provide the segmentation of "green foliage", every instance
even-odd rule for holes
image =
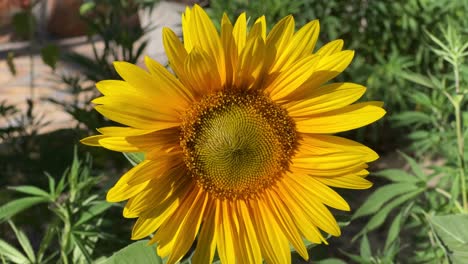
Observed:
[[[468,222],[468,214],[459,214],[457,215],[434,216],[430,218],[430,222],[432,225],[435,232],[440,240],[439,246],[445,248],[445,253],[452,263],[464,263],[468,262],[468,229],[465,227]]]
[[[142,263],[160,264],[164,263],[162,259],[156,254],[156,249],[154,245],[148,245],[149,240],[140,240],[142,241],[135,242],[115,253],[108,259],[103,264],[128,264],[135,263],[135,259]]]
[[[5,204],[0,207],[0,222],[7,220],[24,253],[19,251],[6,241],[0,239],[0,256],[14,263],[48,263],[56,260],[62,263],[91,263],[92,257],[96,253],[94,248],[98,240],[109,236],[101,230],[102,214],[113,205],[102,200],[99,195],[95,194],[96,185],[100,182],[100,177],[91,176],[91,161],[89,155],[83,161],[79,160],[76,153],[70,168],[66,170],[57,182],[54,177],[47,175],[48,181],[48,190],[28,185],[9,187],[11,191],[27,195],[27,197],[15,199]],[[23,231],[14,224],[14,216],[40,203],[48,203],[47,207],[53,214],[53,218],[47,225],[41,242],[36,252],[32,246],[31,242]],[[59,250],[55,250],[58,244]]]

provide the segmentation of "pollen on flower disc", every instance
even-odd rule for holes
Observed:
[[[261,94],[244,92],[222,92],[213,95],[207,96],[189,110],[184,117],[181,136],[181,144],[185,154],[185,162],[192,174],[203,188],[221,198],[243,198],[253,195],[275,182],[288,167],[296,142],[296,135],[294,123],[283,109]]]

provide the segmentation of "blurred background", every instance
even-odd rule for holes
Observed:
[[[132,243],[129,239],[133,220],[121,218],[122,206],[105,202],[105,191],[132,165],[120,154],[79,144],[79,139],[96,133],[95,128],[114,124],[94,111],[90,101],[100,95],[93,85],[101,79],[120,79],[112,67],[112,61],[121,60],[141,65],[146,54],[167,66],[161,37],[162,27],[170,27],[181,37],[180,17],[186,6],[197,3],[205,8],[217,27],[225,11],[233,22],[240,13],[246,12],[250,22],[265,14],[269,29],[284,16],[293,14],[297,29],[312,19],[319,19],[321,30],[318,47],[334,39],[344,39],[345,49],[356,50],[354,61],[335,81],[349,81],[365,85],[368,89],[363,100],[384,101],[387,115],[377,123],[342,135],[368,145],[378,152],[382,158],[372,164],[370,179],[376,184],[370,190],[362,191],[337,190],[351,203],[352,213],[334,212],[343,227],[343,236],[329,239],[330,246],[310,246],[311,263],[468,263],[467,204],[466,184],[468,148],[464,147],[468,134],[468,69],[465,58],[468,54],[468,0],[302,0],[292,1],[270,0],[184,0],[174,1],[136,0],[0,0],[0,260],[4,263],[113,263],[112,254]],[[296,256],[295,263],[307,263]]]

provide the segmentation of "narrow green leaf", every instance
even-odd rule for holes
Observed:
[[[401,195],[418,189],[419,187],[415,185],[407,183],[392,183],[394,184],[389,184],[382,187],[378,189],[368,197],[364,204],[359,208],[356,211],[352,218],[353,219],[372,214],[376,212],[387,202],[392,199]]]
[[[110,203],[109,203],[105,201],[99,201],[101,202],[97,202],[88,208],[82,210],[85,210],[80,217],[75,223],[74,226],[76,227],[81,225],[87,222],[95,217],[100,215],[114,204]]]
[[[14,58],[15,56],[14,52],[9,51],[7,55],[7,65],[9,70],[12,75],[16,75],[17,72],[16,69],[14,62]]]
[[[372,252],[369,241],[366,233],[362,237],[360,245],[360,256],[365,259],[370,259],[372,256]]]
[[[0,239],[0,254],[9,260],[14,263],[21,264],[27,263],[29,262],[27,257],[25,256],[15,248],[6,242],[4,240]]]
[[[126,264],[141,263],[162,264],[163,262],[161,258],[156,253],[155,245],[148,245],[149,240],[142,240],[133,243],[117,252],[112,255],[104,264]]]
[[[8,219],[18,213],[28,208],[38,204],[43,203],[48,201],[48,199],[41,197],[27,197],[25,198],[17,199],[6,204],[0,207],[0,222],[2,222]]]
[[[36,257],[33,249],[29,240],[22,230],[18,230],[12,221],[9,221],[10,226],[14,232],[16,237],[20,244],[23,250],[26,254],[31,263],[33,263],[36,261]]]
[[[389,213],[398,206],[404,203],[420,194],[420,193],[424,191],[424,189],[422,188],[415,191],[404,194],[395,199],[387,204],[376,213],[369,221],[363,230],[365,232],[369,232],[377,228],[382,225],[387,218]],[[359,233],[362,234],[363,232]]]
[[[405,158],[405,159],[408,163],[410,165],[411,169],[416,176],[422,180],[426,180],[426,176],[422,169],[414,159],[402,152],[399,153]]]
[[[413,183],[420,182],[420,180],[416,177],[402,170],[398,169],[388,169],[380,171],[373,173],[373,174],[387,179],[391,181],[398,182],[404,182]]]
[[[448,249],[449,257],[452,261],[452,263],[468,263],[468,214],[456,214],[458,215],[435,216],[430,219],[436,233],[443,242],[444,246]]]
[[[400,232],[402,219],[402,212],[400,212],[393,220],[393,221],[389,229],[385,243],[384,250],[385,252],[389,251],[390,247],[393,243],[398,237]]]
[[[43,190],[37,187],[33,186],[9,186],[8,189],[23,193],[46,198],[51,198],[50,194]]]
[[[123,153],[123,154],[129,161],[134,167],[143,161],[144,161],[145,157],[144,158],[144,153]]]

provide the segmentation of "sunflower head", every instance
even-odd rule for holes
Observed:
[[[124,174],[107,195],[108,202],[127,201],[123,216],[137,219],[132,235],[133,240],[154,234],[151,240],[162,257],[168,256],[168,263],[175,263],[185,255],[198,236],[198,241],[193,257],[193,263],[211,263],[216,250],[223,263],[261,263],[264,258],[269,263],[287,263],[291,261],[289,243],[306,260],[309,256],[302,239],[315,243],[327,243],[321,231],[336,236],[340,235],[339,227],[326,206],[349,211],[349,204],[330,187],[362,189],[372,186],[366,179],[367,163],[379,158],[374,151],[358,143],[331,134],[361,127],[380,119],[385,113],[380,102],[353,103],[365,93],[365,87],[352,83],[335,83],[329,82],[348,66],[354,55],[353,51],[343,50],[343,40],[332,41],[315,51],[319,28],[319,21],[312,21],[296,31],[293,16],[288,16],[280,21],[267,34],[265,17],[258,18],[248,30],[246,15],[242,13],[234,24],[224,15],[219,33],[203,9],[196,5],[182,14],[183,42],[169,29],[163,29],[163,41],[172,72],[150,58],[145,58],[147,71],[125,62],[115,62],[115,68],[123,80],[105,80],[95,84],[104,96],[94,100],[96,110],[108,118],[125,126],[119,127],[105,127],[98,130],[101,134],[83,139],[83,143],[122,152],[144,152],[145,160]]]

